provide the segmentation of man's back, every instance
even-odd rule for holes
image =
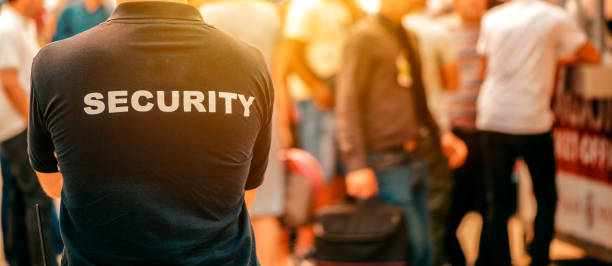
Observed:
[[[480,129],[505,132],[515,134],[534,134],[548,131],[552,125],[553,117],[550,107],[550,100],[557,61],[562,57],[574,53],[585,41],[585,36],[567,14],[559,8],[538,0],[516,0],[498,7],[486,15],[483,20],[478,48],[479,53],[487,56],[487,75],[481,90],[479,101],[479,112],[477,124]]]
[[[64,179],[61,210],[62,214],[61,227],[67,250],[64,257],[68,263],[81,264],[86,261],[96,264],[169,264],[246,265],[256,264],[254,244],[242,192],[260,185],[265,168],[270,140],[270,123],[273,96],[272,87],[263,58],[256,50],[203,23],[197,9],[182,3],[122,3],[106,23],[75,37],[51,45],[42,50],[34,64],[30,146],[32,165],[40,172],[55,172],[54,160],[48,155],[55,149]]]

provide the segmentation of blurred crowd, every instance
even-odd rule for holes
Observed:
[[[576,19],[556,3],[534,0],[516,0],[505,3],[488,0],[360,0],[292,0],[272,2],[261,0],[212,1],[194,0],[189,2],[200,9],[204,21],[258,48],[266,59],[274,81],[276,96],[272,151],[264,184],[258,190],[250,212],[260,261],[263,266],[308,263],[315,249],[315,232],[309,219],[291,224],[286,219],[288,209],[305,208],[307,212],[352,198],[364,200],[374,198],[403,207],[409,225],[412,265],[465,265],[466,261],[455,233],[464,215],[472,210],[482,213],[484,221],[478,265],[510,265],[506,223],[515,210],[515,196],[511,176],[516,159],[523,156],[532,174],[538,211],[530,254],[534,265],[548,265],[548,247],[553,237],[553,220],[556,201],[554,160],[551,133],[553,119],[550,107],[556,72],[560,65],[579,62],[598,63],[599,55]],[[30,202],[44,202],[42,211],[50,214],[47,226],[54,247],[47,252],[61,253],[61,246],[56,215],[49,199],[20,182],[28,170],[27,156],[16,156],[15,153],[25,154],[25,122],[27,118],[27,94],[19,95],[19,91],[29,92],[29,68],[38,47],[70,37],[104,22],[112,12],[114,3],[97,0],[9,0],[0,10],[0,89],[0,131],[3,167],[2,216],[5,256],[11,265],[37,264],[39,246],[32,216],[27,214]],[[317,159],[306,165],[316,172],[317,182],[306,191],[295,190],[288,164],[296,147]],[[300,192],[314,197],[312,206],[292,202]],[[22,152],[8,152],[13,147],[21,147]],[[36,183],[35,176],[27,180]]]

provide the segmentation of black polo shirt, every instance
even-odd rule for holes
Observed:
[[[263,58],[257,50],[204,23],[196,8],[183,4],[163,2],[120,3],[108,21],[75,37],[50,44],[40,51],[33,63],[30,122],[29,127],[29,150],[32,166],[39,172],[56,172],[59,168],[64,178],[62,195],[60,224],[65,247],[62,265],[257,265],[253,235],[244,201],[244,190],[257,187],[261,183],[266,164],[270,142],[270,123],[273,101],[273,87]]]

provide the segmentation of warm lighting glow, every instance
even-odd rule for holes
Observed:
[[[357,0],[357,3],[360,8],[366,12],[370,14],[373,14],[378,12],[380,8],[380,0]]]

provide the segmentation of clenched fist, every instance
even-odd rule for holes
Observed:
[[[347,193],[351,196],[356,197],[362,199],[367,199],[372,197],[378,194],[378,185],[375,173],[371,168],[365,168],[363,169],[357,170],[349,172],[346,177],[346,181]]]

